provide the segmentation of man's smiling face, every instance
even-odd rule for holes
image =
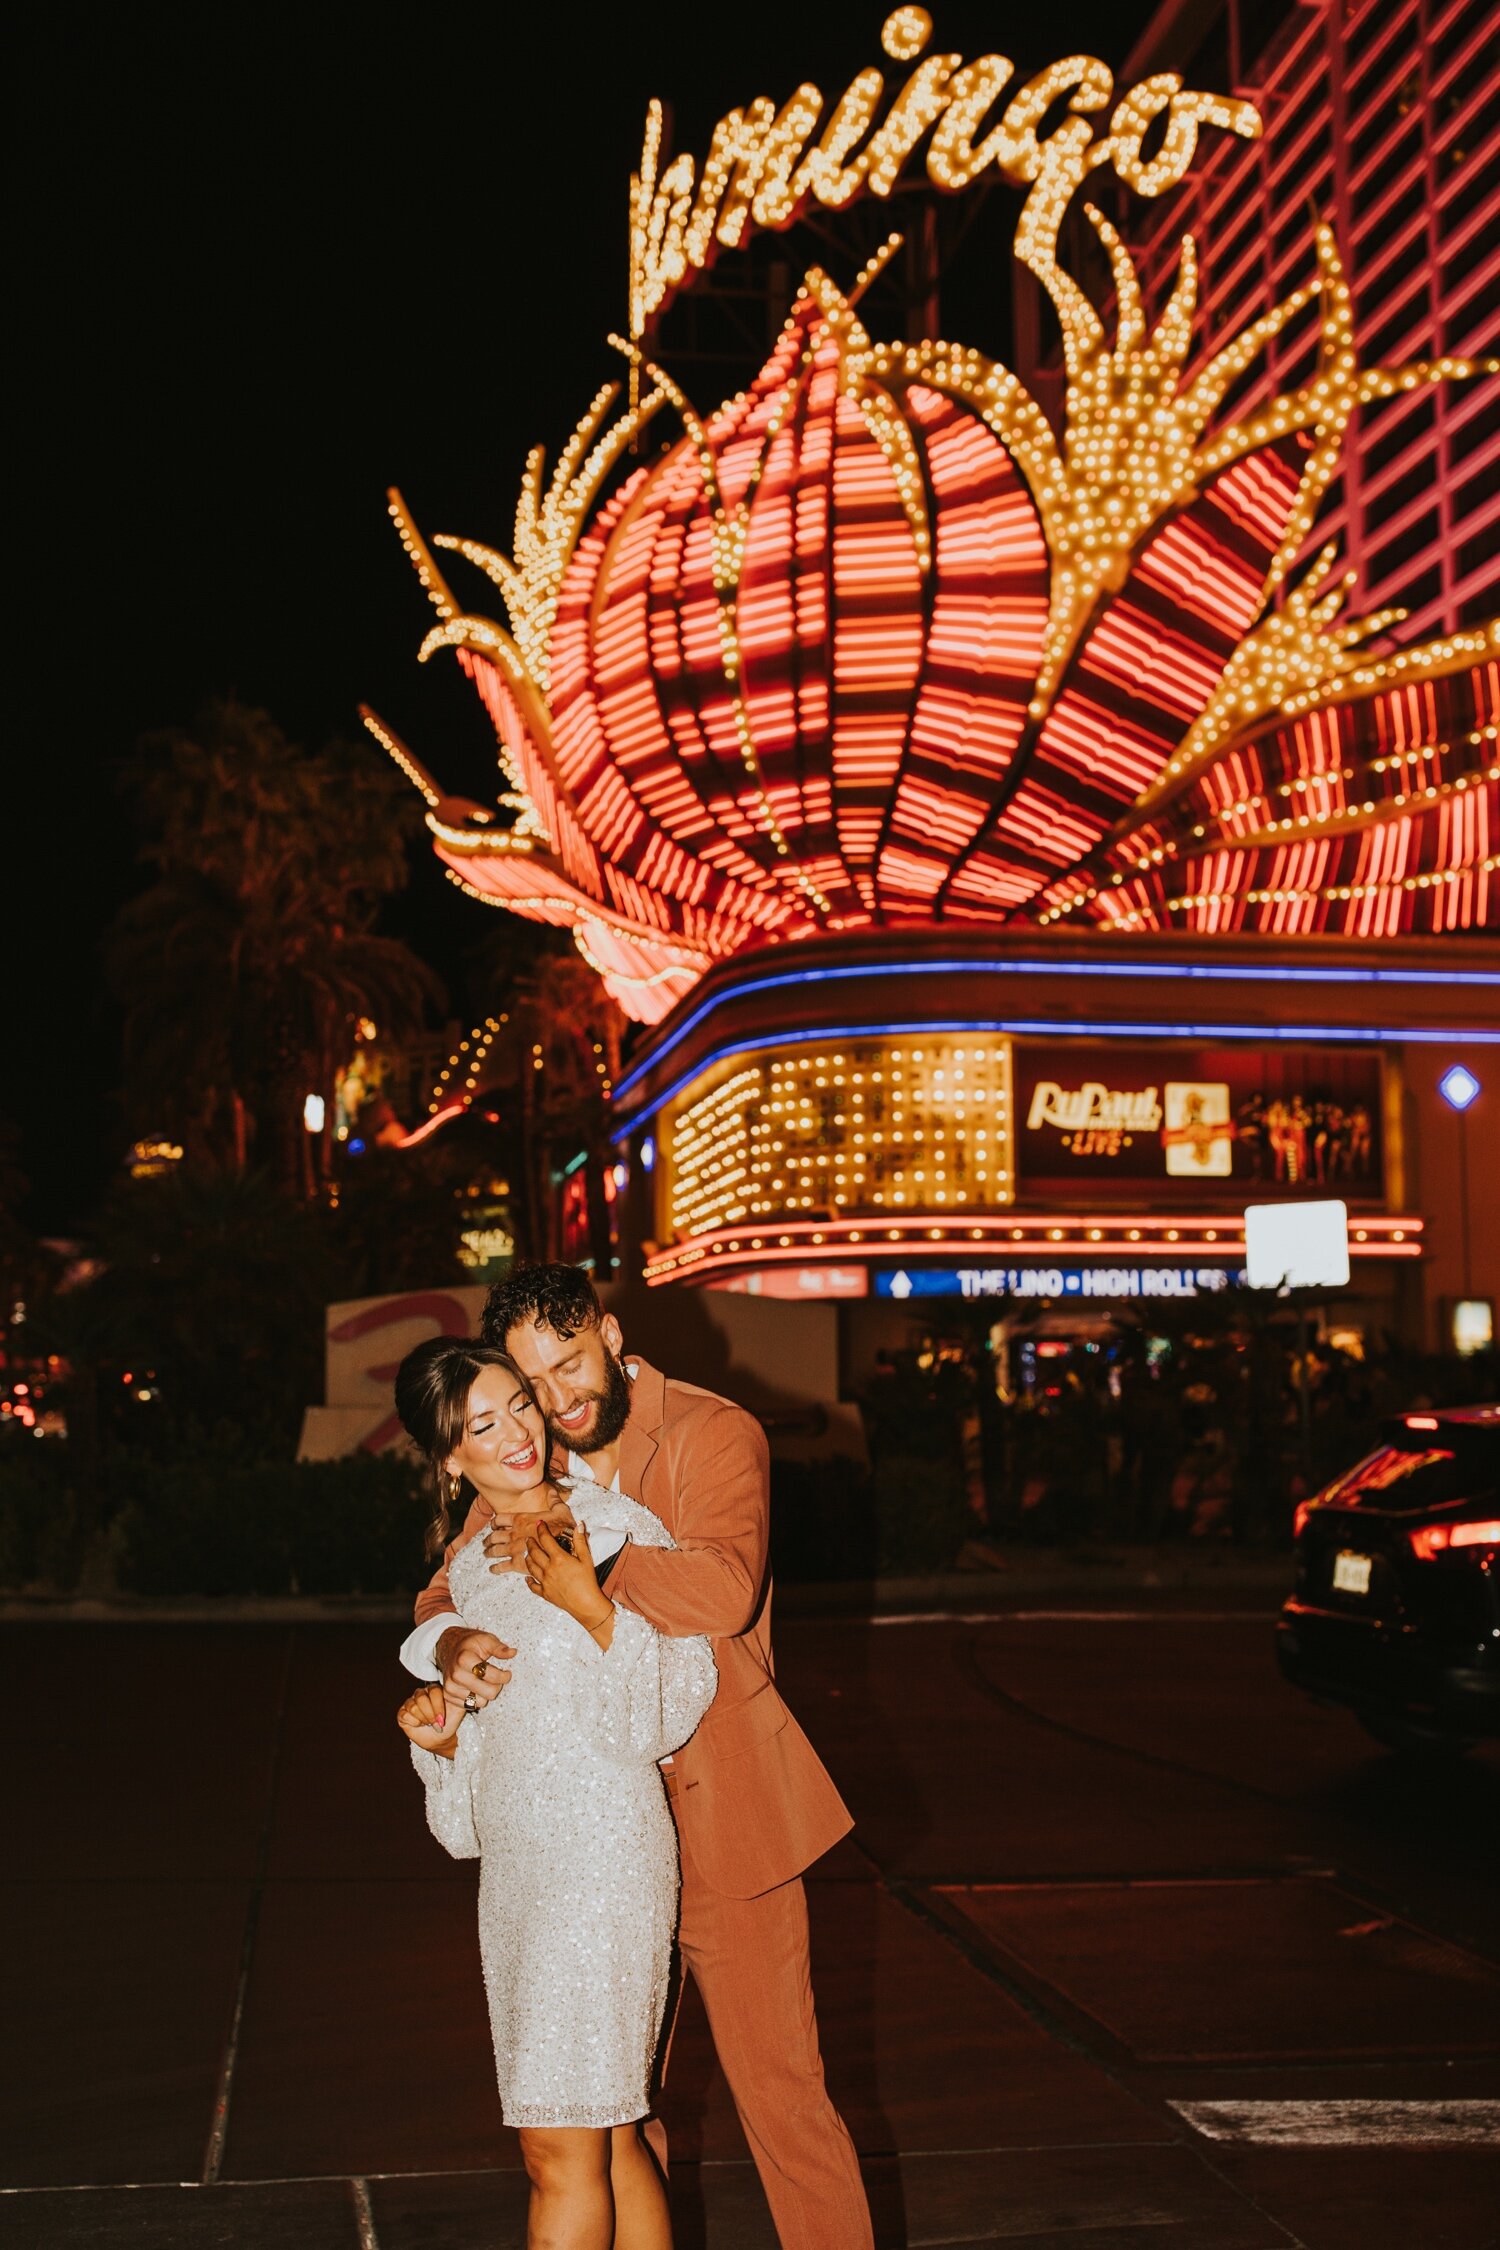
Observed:
[[[565,1337],[542,1325],[524,1321],[509,1329],[504,1347],[532,1384],[552,1434],[578,1455],[587,1456],[614,1444],[623,1429],[630,1410],[630,1384],[620,1360],[624,1339],[614,1315],[606,1314],[596,1323]]]

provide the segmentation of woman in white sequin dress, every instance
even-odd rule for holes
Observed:
[[[671,2240],[660,2176],[640,2135],[666,1998],[678,1894],[677,1840],[657,1762],[688,1740],[718,1684],[706,1639],[663,1639],[643,1618],[611,1603],[593,1564],[589,1536],[613,1554],[626,1539],[661,1548],[674,1544],[653,1512],[592,1484],[565,1489],[575,1520],[571,1561],[548,1570],[550,1598],[543,1601],[523,1573],[492,1571],[480,1539],[457,1550],[449,1581],[467,1627],[489,1632],[515,1651],[504,1692],[475,1712],[445,1704],[441,1687],[418,1689],[398,1714],[426,1789],[429,1827],[454,1857],[480,1856],[479,1929],[503,2114],[519,2130],[533,2197],[527,2243],[539,2250],[662,2250]],[[524,1379],[501,1351],[465,1340],[437,1339],[408,1356],[397,1377],[397,1406],[408,1432],[432,1465],[440,1497],[435,1542],[446,1536],[448,1506],[467,1482],[498,1516],[537,1515],[559,1497],[546,1483],[547,1444],[540,1412]]]

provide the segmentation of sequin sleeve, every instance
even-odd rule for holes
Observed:
[[[616,1605],[614,1635],[607,1651],[590,1638],[573,1672],[575,1717],[581,1730],[607,1754],[628,1763],[656,1763],[681,1747],[695,1730],[717,1690],[717,1671],[707,1640],[701,1636],[666,1639],[641,1617]]]
[[[473,1788],[479,1752],[479,1729],[467,1720],[459,1729],[455,1756],[451,1760],[412,1744],[411,1751],[414,1768],[424,1783],[428,1826],[439,1843],[454,1858],[480,1857],[481,1848],[474,1817]]]

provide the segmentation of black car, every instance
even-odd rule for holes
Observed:
[[[1465,1748],[1500,1733],[1500,1406],[1410,1412],[1385,1424],[1380,1448],[1295,1512],[1296,1587],[1277,1624],[1278,1653],[1284,1677],[1319,1699],[1350,1705],[1371,1735],[1391,1749]]]

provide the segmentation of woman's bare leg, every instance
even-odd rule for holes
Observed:
[[[655,2159],[636,2123],[611,2128],[610,2176],[613,2188],[615,2215],[614,2250],[671,2250],[672,2238],[666,2186]]]
[[[611,2135],[609,2129],[565,2128],[522,2128],[519,2136],[524,2164],[531,2186],[526,2250],[611,2250],[615,2239],[614,2205],[611,2187]]]

